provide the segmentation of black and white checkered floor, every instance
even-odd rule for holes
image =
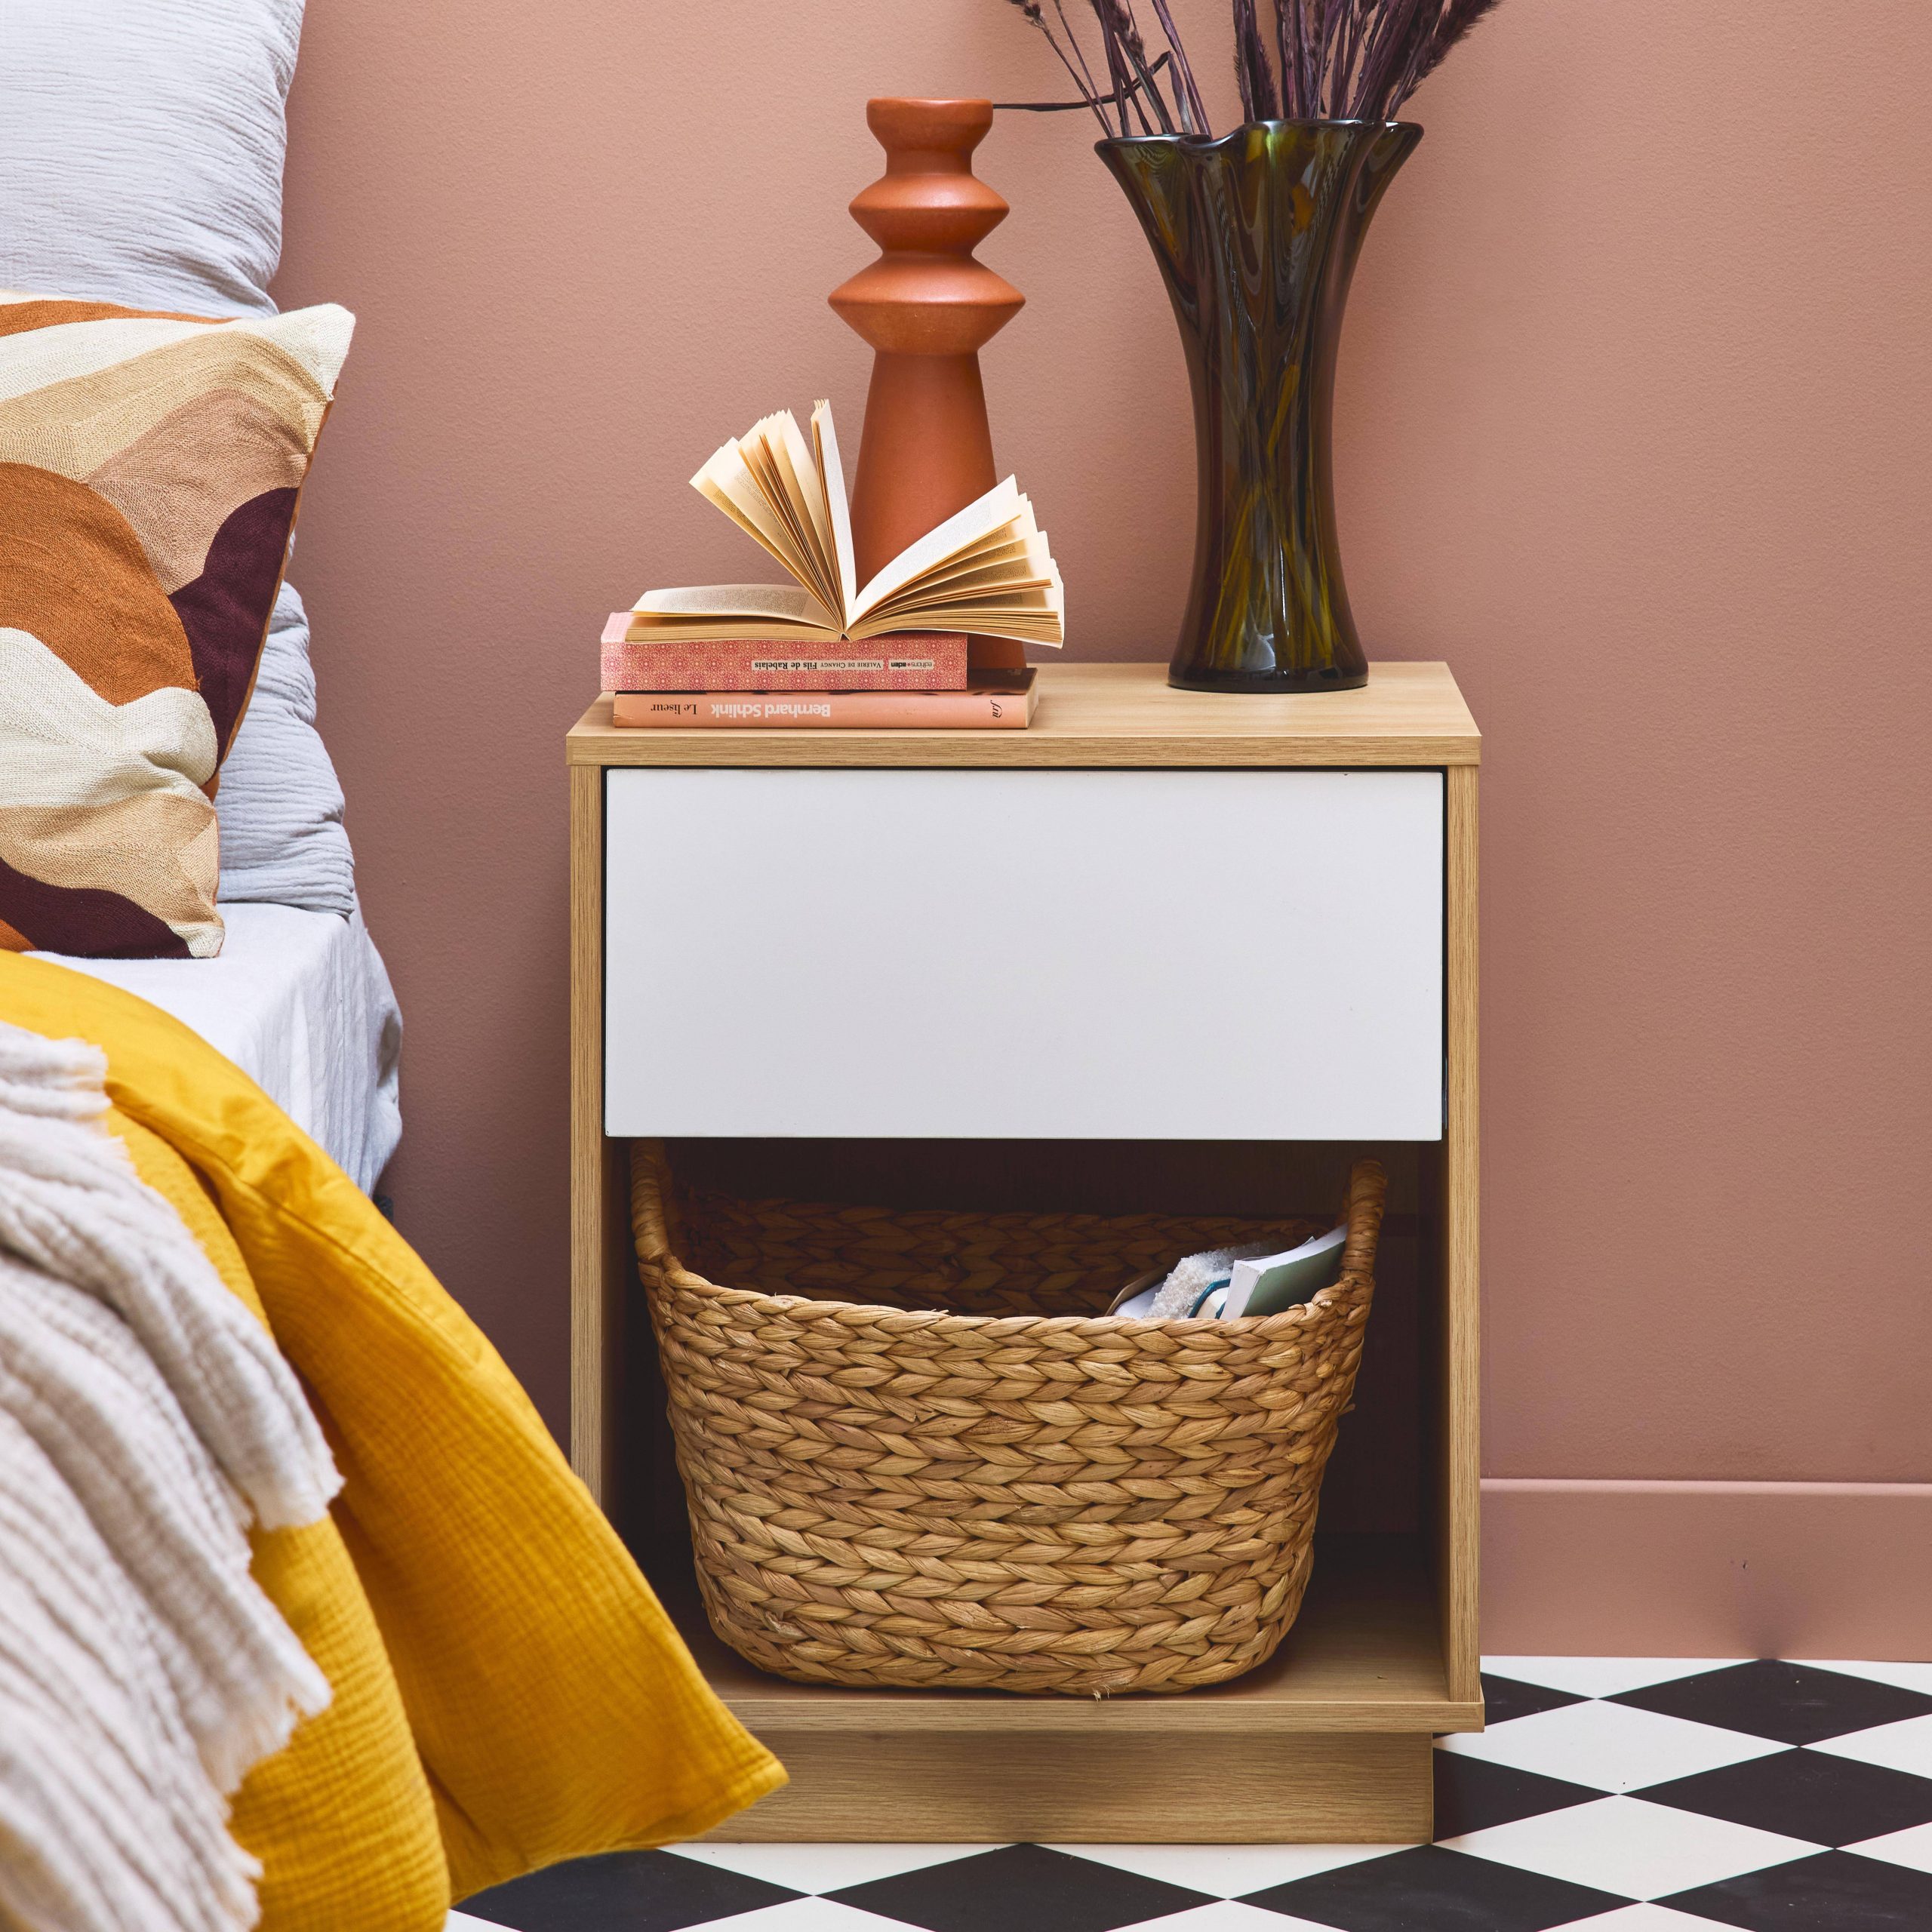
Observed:
[[[1428,1846],[695,1845],[558,1867],[473,1898],[451,1921],[452,1932],[494,1925],[524,1932],[671,1932],[719,1924],[744,1932],[1110,1932],[1127,1926],[1173,1932],[1687,1932],[1715,1926],[1780,1932],[1932,1932],[1932,1665],[1497,1657],[1487,1660],[1488,1730],[1438,1741],[1436,1844]]]

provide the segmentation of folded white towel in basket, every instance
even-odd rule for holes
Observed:
[[[171,1206],[139,1181],[122,1143],[105,1131],[104,1058],[96,1048],[0,1026],[0,1921],[38,1932],[220,1932],[254,1924],[256,1863],[228,1836],[226,1801],[250,1767],[283,1746],[300,1716],[326,1706],[330,1687],[250,1573],[249,1524],[278,1527],[317,1520],[340,1483],[318,1424],[271,1337],[226,1286]]]

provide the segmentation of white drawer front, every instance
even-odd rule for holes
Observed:
[[[1443,780],[1436,771],[732,769],[616,769],[607,774],[606,1130],[614,1135],[1294,1139],[1439,1138],[1441,1121]]]

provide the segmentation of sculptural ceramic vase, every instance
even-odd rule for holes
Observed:
[[[1220,139],[1158,137],[1104,140],[1097,149],[1128,193],[1156,254],[1180,331],[1191,384],[1196,428],[1198,505],[1192,580],[1169,682],[1182,688],[1246,692],[1333,691],[1364,685],[1367,667],[1349,609],[1337,540],[1331,470],[1331,401],[1347,293],[1356,257],[1382,193],[1421,137],[1420,127],[1404,123],[1268,122],[1249,124]]]
[[[1009,211],[1005,199],[972,173],[971,155],[993,125],[990,100],[878,97],[867,103],[867,125],[887,155],[887,171],[851,202],[852,217],[881,249],[879,257],[832,293],[830,305],[875,351],[851,494],[851,513],[857,573],[861,584],[918,537],[992,488],[998,479],[977,352],[1024,305],[1020,293],[973,254]],[[1024,666],[1024,648],[1013,640],[974,638],[971,646],[974,665]]]

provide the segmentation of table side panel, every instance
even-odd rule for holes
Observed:
[[[571,1401],[570,1451],[573,1466],[598,1501],[608,1506],[621,1263],[622,1220],[614,1216],[611,1168],[620,1150],[605,1139],[602,1120],[604,779],[596,769],[573,768],[570,774],[570,869]]]
[[[1441,1204],[1442,1265],[1438,1524],[1441,1533],[1438,1558],[1446,1673],[1452,1697],[1480,1699],[1478,1618],[1480,1441],[1479,1423],[1480,1331],[1478,830],[1478,774],[1467,768],[1447,774],[1445,842],[1445,1118]]]

